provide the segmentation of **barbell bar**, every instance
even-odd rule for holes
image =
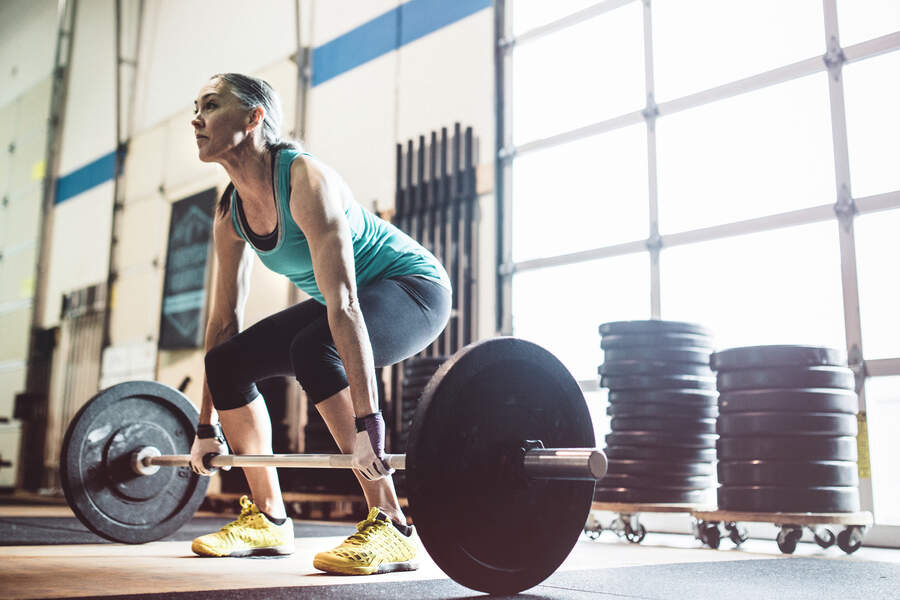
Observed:
[[[583,394],[575,379],[554,355],[534,343],[503,336],[466,346],[445,362],[426,385],[413,418],[405,455],[389,455],[390,467],[405,469],[408,506],[421,542],[438,567],[460,584],[487,593],[510,594],[532,587],[550,576],[568,555],[581,534],[591,506],[596,480],[606,472],[606,455],[596,449],[592,422]],[[209,478],[197,475],[187,466],[199,416],[196,407],[178,390],[153,381],[136,381],[116,385],[99,392],[73,416],[62,444],[60,475],[66,498],[74,513],[92,532],[114,541],[139,544],[171,535],[191,518],[205,496]],[[350,455],[213,455],[210,466],[268,466],[350,468]]]
[[[527,450],[523,447],[521,468],[526,476],[534,478],[559,479],[600,479],[606,474],[607,462],[605,454],[595,449],[569,448],[533,448]],[[207,468],[240,467],[323,468],[353,469],[351,454],[285,454],[263,455],[220,455],[212,454],[204,458],[204,464]],[[136,451],[131,464],[138,475],[153,475],[159,467],[190,467],[190,455],[161,455],[156,448],[149,446]],[[384,459],[390,469],[406,470],[406,454],[387,454]]]

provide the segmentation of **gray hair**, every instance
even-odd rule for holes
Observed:
[[[261,106],[264,110],[264,120],[262,130],[265,146],[271,150],[289,147],[302,151],[302,145],[297,141],[282,138],[281,133],[283,114],[281,103],[278,94],[270,84],[262,79],[237,73],[219,73],[211,78],[220,78],[229,84],[231,92],[246,109],[252,109]]]

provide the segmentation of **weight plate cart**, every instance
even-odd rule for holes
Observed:
[[[584,529],[584,533],[591,539],[598,539],[603,529],[611,531],[618,537],[623,537],[630,542],[637,544],[643,540],[647,532],[645,527],[640,522],[639,517],[640,513],[678,513],[691,514],[705,507],[696,504],[678,503],[637,503],[615,502],[600,502],[594,501],[591,507],[592,511],[602,511],[616,513],[616,516],[608,526],[604,527],[600,521],[591,513]]]
[[[841,550],[850,555],[861,547],[866,529],[874,523],[871,512],[833,513],[749,512],[722,510],[696,510],[691,513],[694,520],[695,536],[704,544],[714,549],[718,548],[724,531],[735,545],[739,545],[747,539],[746,529],[739,525],[743,522],[754,522],[771,523],[781,528],[775,539],[779,548],[784,554],[793,554],[805,528],[812,533],[817,544],[823,548],[828,548],[836,543]],[[844,529],[835,534],[834,529],[825,526],[842,526]]]

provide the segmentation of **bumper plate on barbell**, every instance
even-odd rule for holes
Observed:
[[[87,402],[73,418],[63,441],[60,470],[63,489],[69,505],[78,518],[91,530],[104,538],[125,543],[143,543],[170,535],[190,519],[204,498],[209,478],[196,476],[189,468],[165,468],[151,475],[137,475],[130,463],[133,451],[152,445],[163,454],[189,454],[197,423],[197,410],[182,394],[170,387],[151,381],[136,381],[116,385],[100,392]]]
[[[493,593],[513,593],[532,587],[553,573],[571,551],[583,529],[591,504],[595,480],[525,479],[513,465],[522,440],[541,440],[545,447],[595,447],[590,415],[578,384],[556,357],[534,344],[511,338],[496,338],[464,348],[442,366],[425,389],[410,432],[407,459],[407,483],[411,510],[421,539],[431,558],[454,580],[473,589]]]

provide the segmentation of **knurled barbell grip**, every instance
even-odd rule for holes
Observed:
[[[529,477],[559,479],[600,479],[606,474],[607,462],[605,454],[598,449],[584,448],[551,448],[527,450],[523,457],[523,470]],[[276,454],[274,455],[215,455],[206,462],[208,467],[219,468],[228,466],[233,467],[329,468],[352,468],[352,454]],[[190,455],[145,456],[141,461],[144,466],[186,467],[190,465]],[[389,467],[398,470],[404,470],[406,466],[406,454],[388,454],[385,458]]]

